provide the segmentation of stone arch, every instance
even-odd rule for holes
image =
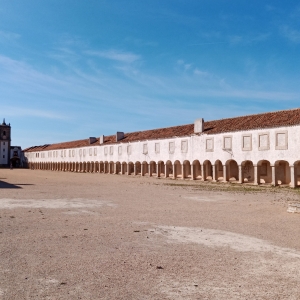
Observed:
[[[215,180],[218,181],[224,181],[224,174],[223,165],[221,161],[220,160],[216,160],[214,165],[215,169]]]
[[[173,166],[172,162],[168,160],[166,163],[165,168],[165,174],[166,172],[165,176],[166,178],[171,177],[173,177],[174,169],[173,171]]]
[[[182,173],[182,166],[180,162],[181,161],[176,160],[174,163],[174,178],[182,178],[183,174]]]
[[[105,162],[101,161],[99,163],[99,173],[104,173],[104,163]]]
[[[108,161],[105,161],[104,164],[104,173],[109,173],[109,165]]]
[[[134,166],[133,162],[129,162],[127,166],[127,174],[130,175],[134,174]]]
[[[83,162],[83,172],[87,172],[87,163],[85,162]]]
[[[267,183],[272,183],[272,168],[270,162],[267,160],[260,160],[257,165],[257,177],[258,183],[262,184]]]
[[[189,160],[185,160],[182,165],[182,179],[186,178],[190,178],[191,180],[191,173],[192,175],[191,165]]]
[[[236,161],[231,159],[226,162],[226,181],[234,182],[239,180],[239,169],[238,165]]]
[[[110,161],[108,165],[108,169],[109,167],[108,172],[109,174],[113,174],[114,172],[114,162],[112,161]]]
[[[202,179],[201,168],[201,166],[199,160],[194,160],[192,164],[192,178],[193,180]]]
[[[241,165],[242,171],[241,173],[242,177],[240,181],[240,182],[244,183],[254,183],[255,176],[254,171],[254,166],[252,161],[248,160],[244,161],[243,161]]]
[[[142,167],[141,165],[142,169],[141,174],[142,176],[149,175],[149,164],[145,161],[143,161],[142,163]]]
[[[99,173],[99,166],[100,168],[99,162],[95,161],[97,162],[94,162],[94,171],[95,173]]]
[[[212,176],[212,165],[210,161],[209,160],[205,160],[203,163],[203,175],[202,173],[203,180],[211,181],[213,179]]]
[[[165,165],[163,161],[159,161],[157,165],[158,171],[156,172],[158,172],[157,176],[160,177],[165,177]]]
[[[115,174],[120,174],[121,172],[121,164],[118,160],[115,165]]]
[[[127,167],[127,163],[126,162],[122,162],[121,171],[122,175],[124,175],[128,172]]]
[[[134,175],[141,175],[142,168],[141,167],[141,163],[138,161],[136,162],[135,163]]]
[[[155,161],[150,161],[149,168],[149,176],[157,176],[157,165]]]
[[[95,163],[93,160],[90,165],[90,171],[91,173],[95,173]]]
[[[291,182],[291,177],[289,164],[287,161],[283,160],[279,160],[275,162],[275,185],[290,184]]]

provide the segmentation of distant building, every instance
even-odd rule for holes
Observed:
[[[1,123],[0,128],[0,167],[6,167],[10,165],[10,157],[11,137],[11,128],[10,124],[7,125],[4,118],[2,125]]]
[[[92,137],[87,139],[48,145],[31,147],[24,150],[30,169],[37,169],[78,172],[88,172],[148,176],[220,182],[233,182],[257,185],[261,184],[284,185],[293,187],[300,186],[300,108],[289,110],[265,113],[204,122],[202,118],[191,124],[129,133],[118,132],[114,135],[106,136],[102,135],[98,138]]]
[[[0,126],[0,167],[8,167],[11,165],[14,167],[22,167],[24,164],[24,156],[22,150],[20,146],[11,146],[11,125],[6,123],[4,118],[3,121],[1,125]]]

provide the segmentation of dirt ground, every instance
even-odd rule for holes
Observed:
[[[0,169],[0,299],[170,299],[300,299],[300,214],[287,213],[287,203],[299,200],[300,192],[281,188],[247,187],[230,184],[216,184],[176,180],[102,174],[85,174],[31,170],[10,170]]]

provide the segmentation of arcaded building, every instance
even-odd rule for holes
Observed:
[[[209,121],[199,118],[192,124],[129,133],[119,132],[113,135],[87,138],[87,139],[27,148],[24,152],[29,168],[55,171],[88,172],[127,175],[134,175],[220,182],[232,182],[257,185],[261,184],[284,185],[295,187],[300,185],[300,109],[288,110]]]

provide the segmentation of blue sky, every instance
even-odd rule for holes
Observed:
[[[111,134],[117,131],[127,132],[192,123],[197,117],[209,120],[262,112],[300,107],[300,3],[296,1],[160,0],[143,1],[139,0],[90,0],[4,1],[0,0],[0,116],[12,124],[12,144],[24,147]]]

